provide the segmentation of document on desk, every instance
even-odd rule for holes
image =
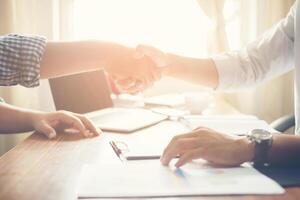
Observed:
[[[244,135],[248,134],[250,130],[257,129],[263,129],[267,130],[271,132],[277,132],[277,131],[271,128],[267,122],[263,120],[253,119],[249,120],[241,119],[225,119],[227,118],[221,119],[209,119],[201,118],[197,119],[196,117],[192,118],[187,118],[192,128],[203,127],[205,127],[213,129],[220,132],[237,135]]]
[[[284,193],[284,189],[275,182],[257,171],[253,168],[249,166],[232,168],[214,168],[202,163],[191,163],[181,168],[169,167],[162,166],[159,161],[146,161],[144,162],[137,162],[121,164],[91,165],[86,165],[83,169],[80,181],[80,185],[78,193],[78,198],[127,198],[150,197],[171,197],[190,196],[213,195],[249,195],[257,194],[261,195],[280,194]]]

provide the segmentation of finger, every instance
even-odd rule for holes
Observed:
[[[174,141],[172,140],[164,151],[162,156],[161,158],[161,162],[162,164],[168,166],[166,165],[170,165],[169,164],[172,159],[177,157],[177,155],[179,155],[183,149],[180,148],[179,140]]]
[[[36,132],[37,131],[40,133],[44,134],[48,139],[52,139],[56,137],[56,132],[54,128],[53,128],[48,124],[46,124],[48,123],[44,121],[36,128]]]
[[[136,48],[135,53],[134,51],[133,58],[136,59],[141,59],[146,55],[142,52],[144,51],[140,51],[142,50]]]
[[[73,128],[77,129],[83,136],[88,137],[90,135],[88,131],[86,130],[84,125],[82,121],[77,117],[68,112],[63,111],[59,111],[59,112],[56,116],[59,120],[60,122],[68,125],[72,127]]]
[[[165,149],[163,154],[161,158],[161,163],[166,166],[170,164],[169,163],[171,162],[171,160],[177,157],[177,155],[179,155],[180,150],[177,145],[173,145],[175,146],[171,146],[171,148]]]
[[[137,59],[141,59],[146,56],[150,56],[150,54],[151,54],[146,46],[147,45],[137,45],[136,50],[135,48],[134,58]]]
[[[154,80],[153,74],[156,68],[154,65],[153,61],[150,58],[146,57],[145,57],[138,62],[138,67],[139,65],[137,72],[133,75],[135,79],[140,81],[146,85],[148,85],[153,82],[154,82],[155,78]]]
[[[136,52],[138,52],[139,56],[144,55],[145,55],[151,58],[155,63],[158,67],[163,67],[167,65],[167,57],[165,53],[158,49],[154,47],[147,45],[138,45],[136,48]]]
[[[141,91],[137,88],[133,87],[126,89],[121,89],[121,92],[123,93],[132,94],[130,95],[135,95],[139,93]]]
[[[74,115],[78,117],[83,123],[88,130],[90,130],[91,133],[93,133],[93,135],[98,135],[102,133],[101,129],[96,127],[92,121],[86,117],[82,115],[78,114],[73,113],[75,114]]]
[[[137,75],[139,76],[137,78],[133,78],[133,77],[123,79],[119,79],[115,81],[116,84],[119,90],[121,90],[122,92],[131,93],[129,94],[135,93],[141,91],[141,88],[143,88],[142,84],[143,86],[144,82],[138,79],[136,79],[142,77],[144,77],[144,75]],[[146,73],[145,71],[144,74],[147,74],[148,77],[147,71]]]
[[[197,143],[197,138],[182,138],[178,140],[177,140],[170,145],[164,152],[162,158],[162,162],[164,165],[168,165],[171,160],[176,157],[197,148],[201,146]]]
[[[140,81],[136,81],[134,85],[128,88],[121,88],[122,92],[128,93],[131,94],[136,94],[140,92],[144,89],[143,83]],[[120,87],[122,87],[121,85]]]
[[[159,53],[159,50],[153,47],[146,45],[138,45],[136,48],[137,55],[142,56],[140,55],[144,55],[150,57],[152,59],[158,59],[155,57],[159,55],[158,51]]]
[[[138,67],[136,71],[136,73],[132,74],[135,80],[138,80],[144,83],[144,85],[149,86],[153,84],[153,82],[159,78],[159,74],[155,63],[150,57],[146,56],[142,58],[136,63]]]
[[[146,78],[140,81],[137,81],[135,87],[141,91],[145,90],[147,88],[154,83],[150,80],[153,78],[150,79]]]
[[[153,86],[154,83],[149,81],[150,82],[144,82],[138,81],[140,82],[137,82],[138,85],[139,83],[138,88],[140,92],[145,90]]]
[[[147,45],[137,45],[137,46],[133,55],[135,59],[142,59],[143,57],[152,55],[152,52],[150,52],[150,47],[149,49]]]
[[[168,165],[169,161],[168,163],[168,160],[171,161],[169,160],[173,158],[171,158],[169,159],[170,155],[172,157],[171,155],[173,154],[169,153],[173,151],[172,150],[176,144],[176,143],[179,139],[180,136],[176,136],[172,138],[172,139],[164,150],[162,155],[161,157],[161,161],[163,165]]]
[[[171,145],[178,140],[186,138],[192,138],[197,136],[197,135],[196,131],[191,131],[193,132],[189,132],[187,133],[174,136],[170,142],[169,145]],[[168,149],[168,146],[167,147]]]
[[[176,163],[175,166],[178,168],[195,159],[200,158],[201,158],[202,154],[202,148],[197,148],[199,149],[195,149],[191,151],[189,151],[181,155],[179,159]]]
[[[168,164],[170,161],[174,156],[174,147],[176,150],[176,146],[179,140],[191,138],[195,138],[197,135],[196,131],[194,131],[184,134],[178,135],[172,138],[172,139],[168,145],[167,146],[163,153],[161,161],[164,165],[168,165]],[[177,156],[176,153],[175,156]]]
[[[121,87],[122,89],[127,90],[129,88],[133,87],[135,85],[136,81],[132,80],[134,79],[128,78],[126,79],[118,80],[116,81],[117,85]]]

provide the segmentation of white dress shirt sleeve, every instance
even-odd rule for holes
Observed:
[[[292,69],[294,64],[294,22],[296,3],[291,9],[288,15],[275,26],[256,40],[247,45],[243,50],[236,52],[231,52],[218,55],[213,57],[219,76],[219,84],[217,88],[219,90],[233,91],[236,90],[250,87],[256,84],[270,79],[280,75]]]

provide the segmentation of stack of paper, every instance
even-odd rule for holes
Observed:
[[[261,174],[253,168],[249,167],[223,168],[213,168],[202,162],[198,163],[192,163],[187,165],[182,168],[166,167],[162,166],[159,161],[153,161],[149,162],[142,161],[138,162],[121,164],[95,165],[88,165],[83,168],[78,195],[79,198],[92,198],[143,197],[170,197],[204,195],[227,195],[250,194],[281,194],[285,192],[277,183]]]

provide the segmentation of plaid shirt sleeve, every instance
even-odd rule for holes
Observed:
[[[46,44],[46,40],[44,37],[36,36],[26,36],[15,34],[8,34],[10,35],[0,36],[0,86],[10,86],[19,84],[25,87],[35,87],[39,85],[40,73],[40,65],[45,48]]]

